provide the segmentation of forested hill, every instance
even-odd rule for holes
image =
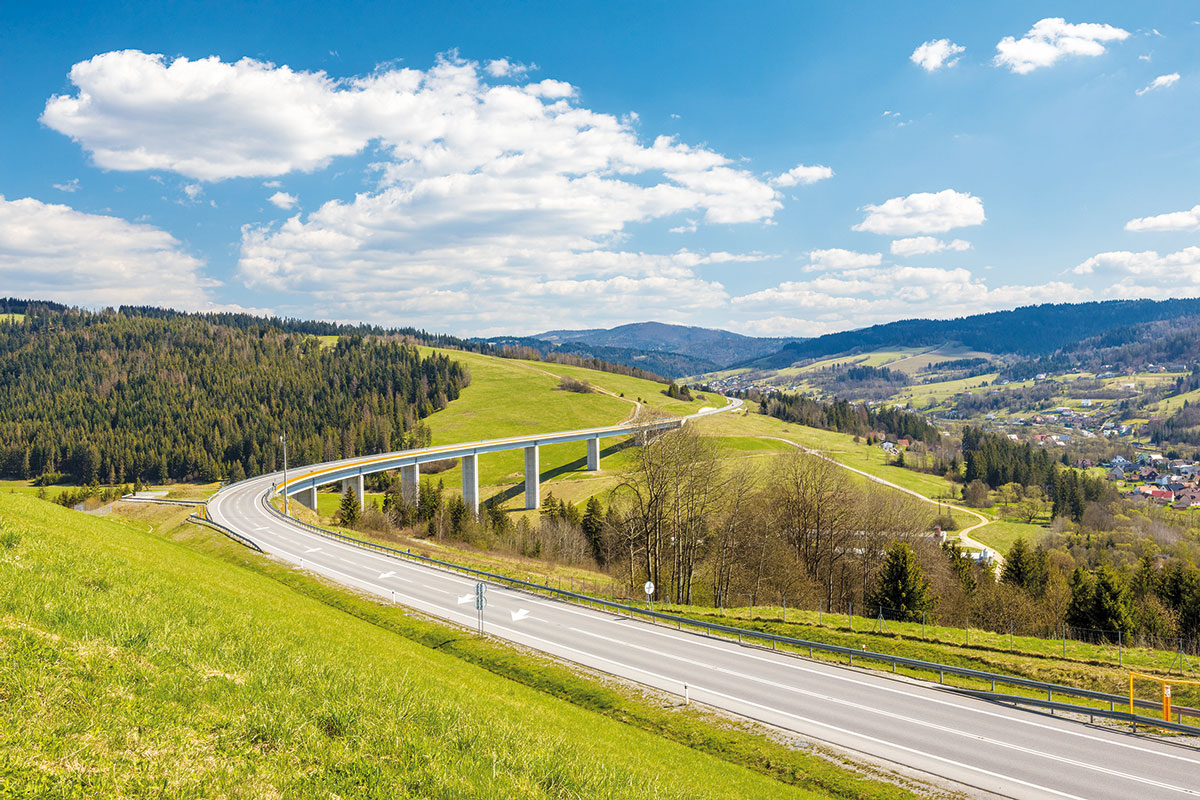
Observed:
[[[344,336],[333,347],[322,347],[317,337],[286,330],[275,321],[237,314],[233,318],[131,309],[95,313],[29,303],[22,322],[0,325],[0,471],[12,477],[114,482],[233,478],[275,470],[281,466],[280,432],[288,435],[290,461],[297,464],[426,444],[429,433],[420,420],[457,397],[470,380],[466,367],[442,355],[421,357],[416,348],[396,338]]]
[[[970,349],[997,354],[1033,356],[1047,355],[1090,337],[1114,330],[1156,321],[1200,314],[1200,298],[1161,300],[1120,300],[1075,304],[1046,304],[946,320],[913,319],[831,334],[788,344],[773,355],[748,361],[742,365],[765,369],[780,369],[800,361],[859,351],[932,346],[947,343],[961,344]]]

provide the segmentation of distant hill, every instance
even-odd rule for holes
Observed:
[[[893,348],[929,347],[952,342],[974,350],[1002,355],[1016,355],[1030,358],[1047,355],[1069,348],[1085,339],[1120,329],[1136,327],[1148,323],[1200,314],[1200,298],[1161,300],[1119,300],[1074,304],[1045,304],[946,320],[911,319],[784,344],[777,352],[761,357],[749,357],[736,364],[757,369],[783,369],[797,362],[851,353]]]
[[[714,371],[721,366],[711,360],[673,352],[594,345],[581,341],[568,341],[560,344],[548,340],[531,337],[502,337],[478,340],[483,344],[503,351],[507,348],[527,348],[541,353],[543,357],[556,352],[582,358],[592,358],[611,363],[623,365],[672,379]]]
[[[633,351],[674,353],[706,361],[720,367],[770,354],[777,351],[787,343],[802,341],[796,337],[769,338],[751,337],[723,330],[670,324],[651,321],[618,326],[610,329],[560,330],[544,332],[531,337],[559,345],[582,344],[592,347],[620,348]],[[690,374],[707,370],[692,370]]]

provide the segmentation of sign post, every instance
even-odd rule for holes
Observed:
[[[477,582],[475,589],[475,607],[478,613],[478,632],[481,637],[483,634],[483,612],[486,607],[486,584],[482,582]]]
[[[653,582],[648,580],[644,585],[644,591],[647,597],[648,606],[650,611],[653,611],[653,595],[655,590],[655,586]]]

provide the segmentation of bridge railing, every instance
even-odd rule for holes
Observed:
[[[807,651],[810,657],[818,652],[845,657],[853,667],[855,659],[889,664],[893,673],[899,667],[938,675],[938,682],[949,690],[992,701],[1032,706],[1131,723],[1136,731],[1138,724],[1199,736],[1200,726],[1181,723],[1183,716],[1200,717],[1200,708],[1174,707],[1180,721],[1174,722],[1118,709],[1120,705],[1128,708],[1130,700],[1125,696],[882,653],[807,640],[684,617],[596,597],[441,560],[357,538],[286,516],[272,504],[265,492],[260,499],[265,508],[275,516],[324,536],[358,547],[445,570],[491,581],[535,594],[548,594],[568,601],[610,610],[617,614],[700,631],[708,635],[737,640],[741,644],[751,643],[777,650]],[[992,684],[990,691],[959,687],[944,683],[946,674]],[[1046,698],[996,692],[997,686],[1017,687],[1046,694]],[[1108,708],[1055,701],[1055,695],[1108,704]],[[1134,704],[1137,708],[1160,709],[1159,704],[1135,697]]]

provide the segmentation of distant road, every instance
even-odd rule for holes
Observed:
[[[489,584],[484,626],[486,634],[663,691],[683,696],[685,683],[692,700],[958,784],[973,795],[1086,800],[1200,797],[1200,750],[962,696],[933,685],[809,660],[674,630]],[[280,476],[265,475],[223,488],[208,504],[211,518],[249,538],[273,556],[353,588],[465,627],[474,627],[473,579],[357,548],[316,534],[265,509],[263,500]]]

